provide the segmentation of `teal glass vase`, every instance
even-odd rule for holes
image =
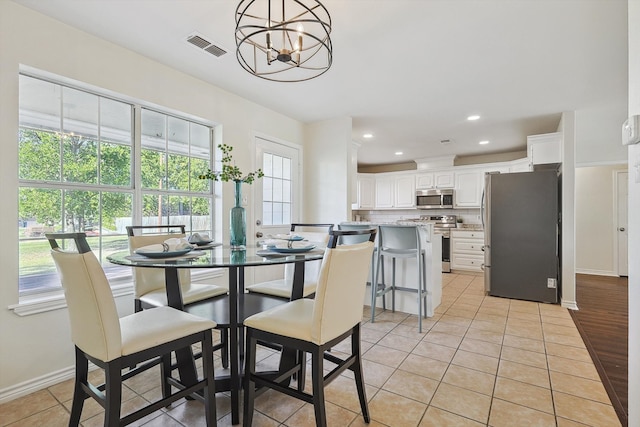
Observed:
[[[231,249],[239,250],[246,249],[246,213],[245,209],[242,205],[242,187],[243,181],[240,180],[234,181],[235,185],[235,204],[230,213],[230,243]]]

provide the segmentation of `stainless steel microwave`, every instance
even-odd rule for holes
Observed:
[[[416,190],[416,208],[421,209],[438,209],[453,208],[454,202],[454,189],[437,189],[433,190]]]

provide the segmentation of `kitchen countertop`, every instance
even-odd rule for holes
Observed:
[[[460,224],[459,223],[457,229],[467,230],[482,231],[483,231],[483,227],[482,224],[464,223]]]

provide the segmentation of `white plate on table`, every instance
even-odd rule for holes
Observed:
[[[305,239],[303,236],[295,235],[279,234],[275,234],[277,235],[273,236],[274,239],[292,241],[301,241]]]
[[[139,249],[133,252],[137,253],[136,254],[151,258],[165,258],[178,257],[186,254],[192,251],[192,248],[180,249],[182,250],[155,252],[157,251],[148,251],[143,249]]]
[[[310,251],[316,248],[316,245],[306,245],[304,246],[294,246],[290,248],[289,247],[281,246],[268,247],[267,250],[274,252],[283,254],[302,253]]]
[[[193,247],[198,250],[209,249],[217,247],[222,245],[222,243],[218,242],[210,242],[206,244],[197,244],[197,245]]]

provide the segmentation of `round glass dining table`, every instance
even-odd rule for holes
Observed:
[[[259,247],[248,247],[244,250],[235,250],[223,245],[205,249],[197,248],[183,256],[167,258],[150,258],[146,256],[124,252],[115,253],[107,257],[111,263],[138,268],[163,268],[165,272],[165,280],[168,305],[200,316],[210,318],[220,324],[229,327],[230,374],[228,378],[216,376],[216,391],[231,390],[232,424],[239,424],[239,394],[241,383],[242,368],[241,363],[242,345],[240,337],[243,336],[240,326],[245,318],[255,313],[286,302],[282,299],[259,294],[245,293],[244,272],[246,267],[257,267],[291,263],[295,263],[291,300],[302,298],[304,283],[304,266],[307,261],[322,260],[325,248],[316,248],[307,252],[279,253]],[[228,270],[229,295],[190,304],[185,307],[180,290],[178,269],[190,269],[223,268]],[[198,382],[192,351],[189,347],[175,354],[182,383],[189,385]],[[288,371],[296,355],[282,353],[280,371]]]

